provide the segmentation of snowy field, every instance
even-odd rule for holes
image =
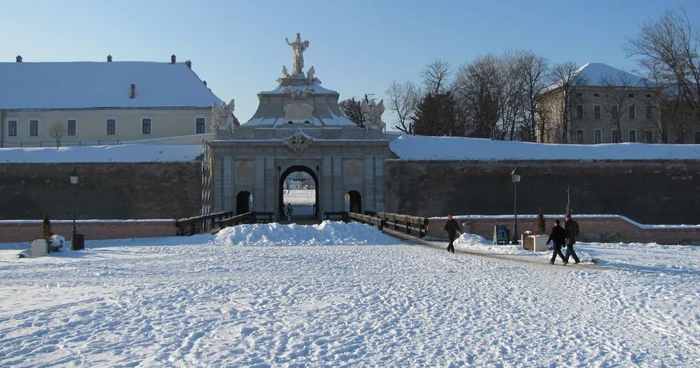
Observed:
[[[0,243],[0,367],[81,366],[161,367],[286,366],[409,366],[430,367],[469,366],[692,367],[700,362],[700,247],[645,244],[581,244],[578,248],[582,260],[599,259],[598,264],[548,265],[546,253],[532,254],[510,246],[491,246],[483,239],[466,233],[456,242],[456,255],[437,248],[401,243],[365,225],[326,222],[315,226],[285,225],[244,225],[224,230],[215,236],[86,241],[86,251],[62,251],[43,258],[17,259],[17,253],[27,245]]]

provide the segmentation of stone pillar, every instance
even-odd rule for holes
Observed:
[[[374,181],[375,181],[374,156],[365,156],[363,163],[363,189],[364,193],[363,198],[363,210],[375,210],[376,205],[375,198],[376,194],[375,190]]]
[[[222,178],[222,205],[221,211],[234,211],[233,201],[234,202],[234,167],[235,162],[231,156],[223,157]]]

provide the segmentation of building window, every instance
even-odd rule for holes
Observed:
[[[629,94],[628,95],[629,98],[633,98],[636,96],[632,93],[631,93]]]
[[[594,118],[597,119],[601,119],[601,109],[600,105],[594,105]]]
[[[584,106],[582,105],[577,105],[576,108],[576,115],[577,119],[583,119],[584,115]]]
[[[636,142],[636,130],[632,129],[630,129],[629,132],[629,142]]]
[[[16,120],[9,120],[8,123],[8,136],[17,136],[18,134],[18,121]]]
[[[700,131],[695,131],[694,134],[694,143],[696,144],[700,144]]]
[[[106,120],[107,128],[107,135],[116,135],[116,119],[111,118]]]
[[[618,117],[618,107],[617,105],[613,105],[612,107],[611,105],[611,116],[614,120],[615,119]]]
[[[628,111],[629,119],[635,119],[636,117],[636,109],[635,105],[631,105]]]
[[[34,119],[29,121],[29,136],[38,136],[39,134],[39,121]]]
[[[619,138],[618,131],[616,130],[612,130],[611,133],[611,142],[614,143],[619,143],[620,139]]]
[[[649,99],[652,97],[651,94],[645,94],[645,97]]]
[[[599,93],[593,93],[593,97],[600,97]]]
[[[582,129],[577,129],[576,134],[576,142],[579,144],[583,144],[584,142],[584,130]]]
[[[204,117],[197,117],[195,118],[196,134],[204,134],[205,132],[205,125],[206,121]]]
[[[646,119],[653,119],[653,113],[652,106],[650,105],[646,105],[645,107],[645,111]]]
[[[576,96],[577,98],[581,98],[583,97],[583,93],[579,93],[581,92],[577,93],[576,92]]]
[[[601,143],[602,143],[602,130],[600,129],[595,129],[594,132],[594,143],[598,144]]]
[[[142,134],[146,135],[150,135],[152,132],[152,122],[151,118],[143,118],[141,119],[142,125]]]
[[[77,130],[77,120],[73,119],[68,119],[67,122],[67,135],[70,136],[76,136]]]
[[[650,144],[653,143],[653,132],[650,130],[646,130],[644,134],[645,134],[645,142]]]

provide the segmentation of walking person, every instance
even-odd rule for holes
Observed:
[[[565,235],[566,237],[565,229],[560,226],[560,220],[555,220],[555,224],[552,229],[548,240],[546,244],[548,245],[551,242],[553,242],[553,253],[549,263],[553,265],[557,255],[562,259],[563,265],[567,265],[567,260],[561,251],[563,245],[565,241]]]
[[[288,203],[286,207],[286,211],[287,221],[290,222],[291,222],[291,220],[293,212],[293,208],[291,204],[292,203]]]
[[[564,224],[566,249],[565,264],[568,263],[570,255],[572,258],[573,256],[574,264],[578,264],[580,261],[576,254],[574,250],[574,245],[576,241],[579,234],[579,227],[577,222],[572,219],[570,214],[567,214],[565,218],[565,226]]]
[[[454,247],[453,243],[456,238],[461,231],[460,226],[457,221],[453,219],[451,214],[448,214],[448,219],[444,225],[444,229],[447,233],[450,241],[446,251],[454,253]]]

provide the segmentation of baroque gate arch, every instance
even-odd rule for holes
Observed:
[[[311,175],[316,183],[317,220],[324,219],[323,212],[345,210],[345,193],[356,191],[361,199],[362,210],[384,212],[384,160],[392,155],[388,145],[395,136],[385,134],[381,117],[384,110],[383,102],[365,97],[361,104],[365,125],[361,127],[344,116],[338,104],[340,93],[321,86],[313,65],[306,73],[298,67],[303,65],[303,53],[306,48],[293,49],[294,66],[291,75],[284,66],[276,89],[258,92],[259,106],[254,115],[245,124],[240,124],[234,114],[234,101],[212,105],[211,128],[216,137],[206,143],[211,162],[209,175],[211,179],[207,197],[209,201],[202,211],[212,213],[236,209],[236,194],[244,191],[252,194],[254,211],[273,212],[277,220],[282,214],[281,183],[285,175],[300,168]]]

